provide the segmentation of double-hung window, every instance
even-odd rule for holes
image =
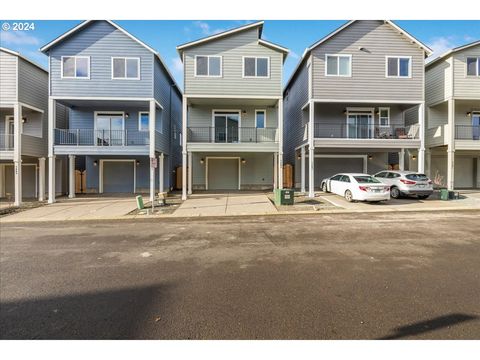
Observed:
[[[265,78],[269,77],[269,62],[270,62],[268,57],[243,57],[243,77],[249,78],[250,77],[256,77]]]
[[[195,76],[216,77],[222,77],[222,56],[203,56],[197,55],[195,58]]]
[[[379,108],[379,126],[382,127],[389,127],[390,125],[390,108]]]
[[[62,56],[61,61],[62,59],[62,78],[69,78],[90,79],[90,58],[85,56]]]
[[[326,61],[325,74],[327,76],[333,76],[350,77],[352,72],[351,70],[352,66],[352,55],[331,55],[327,54],[325,61]]]
[[[148,131],[149,129],[149,112],[139,112],[138,129],[140,131]]]
[[[466,61],[467,67],[467,76],[480,76],[480,57],[467,57]]]
[[[407,78],[411,77],[411,57],[396,57],[386,56],[386,77],[401,78]]]
[[[121,79],[140,80],[140,58],[124,57],[112,57],[112,79]]]

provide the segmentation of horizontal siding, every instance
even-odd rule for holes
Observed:
[[[242,111],[241,116],[241,127],[255,127],[255,110],[266,110],[267,115],[266,120],[266,127],[271,128],[277,128],[278,122],[278,112],[276,108],[261,106],[243,106],[239,107],[231,106],[197,106],[193,107],[190,107],[188,111],[188,127],[212,127],[212,113],[213,109],[217,110],[228,109],[233,109]],[[243,113],[244,110],[247,113]]]
[[[0,51],[0,98],[1,102],[13,102],[17,100],[16,77],[17,79],[17,56],[7,53],[3,51]]]
[[[83,96],[136,97],[153,97],[153,71],[154,55],[147,49],[105,21],[97,21],[92,23],[57,45],[50,50],[51,92],[53,96]],[[111,56],[140,57],[140,80],[111,80]],[[71,55],[90,56],[90,79],[61,79],[61,56],[73,56]]]
[[[313,86],[314,98],[335,99],[349,99],[362,100],[366,99],[379,100],[414,101],[421,101],[425,98],[423,93],[424,65],[424,51],[383,21],[357,21],[322,44],[312,50],[313,58],[314,82]],[[325,54],[352,54],[352,77],[339,77],[325,76]],[[386,55],[393,56],[412,56],[412,77],[404,79],[386,78]],[[367,51],[359,51],[361,46]]]
[[[471,56],[480,57],[480,45],[477,46],[469,48],[454,54],[453,58],[454,64],[454,97],[459,99],[463,98],[474,99],[480,99],[480,76],[466,76],[466,57]]]
[[[203,94],[214,95],[240,95],[263,96],[281,96],[282,88],[282,77],[283,55],[279,52],[267,47],[258,44],[258,29],[251,29],[229,36],[187,49],[184,54],[185,58],[184,64],[185,74],[185,95],[199,95]],[[242,68],[242,56],[264,56],[270,58],[270,78],[242,78]],[[222,77],[194,77],[195,61],[195,55],[218,55],[222,56]]]
[[[125,108],[121,110],[114,110],[110,107],[106,106],[102,108],[76,108],[70,111],[70,129],[94,129],[94,115],[95,111],[124,111],[128,113],[129,117],[125,119],[124,124],[126,130],[134,131],[138,131],[138,117],[139,111],[148,111],[148,109],[139,109]]]
[[[445,59],[428,68],[425,73],[425,100],[427,105],[433,104],[447,99],[452,96],[451,75],[451,69],[450,64],[451,58]]]
[[[22,155],[38,157],[47,156],[47,144],[44,138],[38,137],[22,134]]]

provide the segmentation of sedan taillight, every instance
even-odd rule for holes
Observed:
[[[415,185],[416,183],[417,182],[409,180],[401,179],[400,180],[401,182],[408,185]]]
[[[363,191],[367,192],[368,191],[368,187],[364,186],[359,186],[359,188],[362,192]]]

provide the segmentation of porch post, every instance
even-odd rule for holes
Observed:
[[[155,198],[155,167],[153,166],[153,162],[155,158],[155,133],[156,111],[156,107],[155,100],[151,99],[149,102],[149,157],[150,162],[149,166],[150,170],[150,194],[149,199],[152,203]]]
[[[303,193],[307,192],[305,190],[305,146],[302,146],[301,149],[301,192]]]
[[[38,200],[40,201],[44,201],[45,195],[45,157],[41,157],[40,159],[39,157],[39,181]]]
[[[187,168],[187,97],[183,96],[182,107],[182,134],[181,132],[182,138],[182,200],[187,200],[187,172],[186,174]]]
[[[5,197],[5,166],[2,164],[0,164],[0,198]]]
[[[431,149],[429,148],[428,147],[425,151],[425,172],[428,177],[431,177]]]
[[[159,165],[158,163],[159,171],[159,192],[162,193],[164,192],[164,153],[161,153],[159,157]]]
[[[17,102],[14,106],[14,152],[13,156],[14,166],[14,192],[15,196],[14,203],[15,206],[20,206],[22,202],[22,164],[21,153],[22,145],[21,141],[22,125],[22,109],[21,105]]]
[[[273,186],[274,190],[278,188],[278,184],[277,179],[278,181],[278,156],[276,152],[274,154],[274,169]]]
[[[54,143],[54,132],[56,124],[56,102],[53,98],[49,97],[48,110],[48,153],[49,163],[48,174],[49,172],[48,181],[49,181],[48,188],[48,203],[55,203],[55,195],[56,190],[55,183],[55,166]]]
[[[455,142],[455,100],[451,98],[448,101],[448,127],[449,131],[448,135],[447,160],[447,188],[450,190],[454,190],[454,164]]]
[[[314,187],[314,129],[314,110],[315,102],[310,99],[309,114],[308,134],[309,150],[309,190],[308,197],[312,198],[315,196]]]
[[[188,164],[187,168],[188,174],[188,195],[191,195],[192,193],[192,152],[189,151],[188,154]]]
[[[278,120],[279,138],[279,142],[278,163],[278,187],[279,189],[283,189],[283,99],[279,99],[277,107],[278,107]]]
[[[70,198],[74,198],[75,196],[75,155],[70,155],[68,156],[69,160],[69,193],[68,197]]]
[[[419,129],[420,143],[420,147],[418,150],[418,172],[423,173],[424,173],[425,169],[425,133],[424,106],[424,102],[423,102],[419,105],[418,109]]]
[[[399,153],[399,170],[403,171],[404,170],[405,154],[405,150],[403,147]]]

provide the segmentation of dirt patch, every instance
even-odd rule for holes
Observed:
[[[279,212],[304,211],[316,211],[331,208],[336,208],[328,202],[321,200],[316,194],[316,198],[311,198],[299,193],[295,193],[294,198],[294,205],[282,205],[276,206],[274,200],[274,193],[268,193],[267,195],[269,199]]]
[[[181,195],[173,193],[174,194],[168,194],[164,204],[161,205],[158,201],[154,201],[154,214],[157,215],[167,214],[171,214],[176,211],[183,201],[181,199]],[[136,209],[130,212],[128,215],[146,215],[151,212],[152,206],[152,202],[143,200],[145,201],[143,210]]]

